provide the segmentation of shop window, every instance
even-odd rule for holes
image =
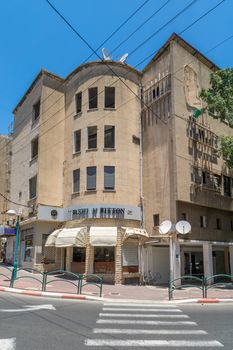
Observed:
[[[231,178],[227,176],[223,176],[223,180],[224,192],[224,196],[232,197],[231,196]]]
[[[97,147],[97,126],[90,126],[92,127],[88,127],[88,149],[96,149]]]
[[[85,262],[86,258],[86,249],[81,247],[74,247],[73,250],[73,262]]]
[[[96,87],[92,87],[94,88],[89,88],[88,92],[89,94],[89,109],[97,109],[98,107],[98,88]]]
[[[153,221],[154,227],[157,226],[159,226],[160,222],[159,224],[159,214],[154,214],[153,217]]]
[[[37,193],[37,176],[35,176],[30,179],[29,180],[29,199],[32,199],[36,197]]]
[[[206,228],[207,227],[206,220],[206,216],[200,216],[200,227],[202,228]]]
[[[113,247],[95,247],[94,252],[94,261],[97,262],[114,262],[115,260],[115,248]]]
[[[114,149],[115,147],[115,126],[104,126],[104,148],[109,149]]]
[[[80,93],[77,93],[75,99],[76,97],[76,111],[77,115],[79,113],[81,113],[82,109],[82,92],[78,92]]]
[[[33,159],[38,156],[38,144],[39,138],[38,136],[32,140],[31,143],[31,159]]]
[[[113,166],[104,166],[104,190],[114,190],[115,186],[115,167]]]
[[[115,87],[105,87],[105,108],[115,108]]]
[[[26,262],[32,262],[33,260],[33,235],[31,234],[29,235],[25,235],[25,243],[24,260]]]
[[[87,167],[87,190],[96,190],[96,168],[95,166],[93,167]]]
[[[80,169],[77,169],[73,171],[73,193],[79,193],[80,191]]]
[[[220,217],[219,219],[218,217],[216,220],[216,228],[219,230],[221,230],[222,226]]]
[[[32,121],[34,122],[38,120],[40,115],[40,99],[38,102],[33,105],[33,110]]]
[[[74,132],[74,153],[80,152],[81,150],[81,130],[78,130]]]

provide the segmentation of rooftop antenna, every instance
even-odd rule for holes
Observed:
[[[128,53],[125,53],[124,56],[123,54],[119,60],[119,62],[124,63],[125,63],[125,62],[128,57]]]
[[[102,48],[102,52],[104,60],[107,61],[111,60],[111,59],[106,49],[104,48]]]

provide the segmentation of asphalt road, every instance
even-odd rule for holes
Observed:
[[[158,305],[104,303],[98,302],[31,297],[0,293],[0,350],[66,350],[75,349],[79,350],[106,349],[122,349],[126,348],[143,349],[196,349],[212,349],[223,348],[229,350],[233,350],[233,304],[204,304],[172,305],[156,304]]]

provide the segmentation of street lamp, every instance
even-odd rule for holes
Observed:
[[[20,217],[19,213],[17,214],[15,210],[11,209],[9,209],[6,213],[10,216],[17,216],[16,226],[16,230],[15,247],[14,257],[13,272],[13,281],[15,280],[17,276],[18,260],[18,255],[19,237],[20,221]]]

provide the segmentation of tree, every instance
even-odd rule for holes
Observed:
[[[226,68],[228,69],[219,70],[215,72],[211,73],[210,80],[210,88],[205,90],[205,89],[202,90],[200,96],[207,105],[205,109],[211,114],[213,118],[216,118],[223,122],[227,123],[230,127],[233,127],[233,68]],[[222,136],[220,144],[220,152],[225,160],[228,167],[233,169],[233,136]]]

